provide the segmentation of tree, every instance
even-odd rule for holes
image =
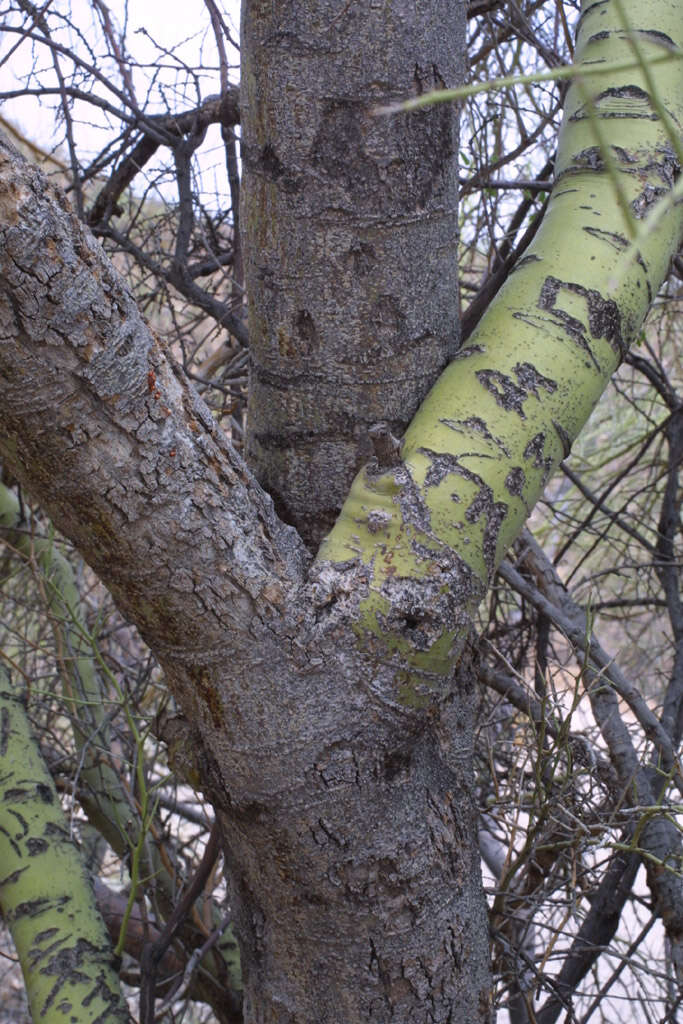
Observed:
[[[404,8],[303,3],[274,7],[254,1],[244,5],[240,105],[244,175],[240,220],[252,366],[245,463],[221,432],[189,381],[141,317],[130,290],[57,191],[4,144],[2,149],[2,461],[83,555],[155,654],[185,719],[185,737],[220,825],[242,962],[245,1021],[489,1020],[489,938],[479,867],[473,766],[478,654],[472,635],[477,609],[509,547],[632,341],[681,241],[680,185],[680,24],[675,5],[661,1],[630,10],[634,33],[617,2],[584,4],[576,56],[581,72],[567,94],[552,199],[535,240],[457,357],[455,114],[442,103],[396,117],[378,116],[376,107],[459,82],[463,61],[465,7],[432,0]],[[585,672],[596,718],[604,729],[619,801],[656,809],[660,777],[676,779],[679,705],[672,703],[660,721],[638,703],[656,753],[656,771],[634,759],[613,715],[620,681],[570,607],[570,624],[587,645]],[[637,824],[638,847],[649,861],[649,883],[680,965],[679,875],[663,868],[681,853],[679,837],[665,816],[652,812]],[[186,256],[194,225],[187,197],[190,155],[203,128],[198,114],[174,147],[180,194],[180,228],[167,280],[200,302]],[[562,589],[532,544],[530,559],[547,592]],[[96,226],[116,197],[113,185],[88,216]],[[30,935],[27,956],[46,942],[44,925]],[[73,1009],[56,1003],[54,986],[46,1000],[55,1019]],[[77,970],[102,947],[78,948]],[[227,121],[227,83],[218,115]],[[117,1014],[92,1003],[92,1016]]]

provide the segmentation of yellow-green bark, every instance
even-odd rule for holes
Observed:
[[[111,698],[110,688],[102,678],[98,664],[96,639],[88,634],[84,609],[72,566],[51,537],[36,537],[21,527],[20,503],[13,492],[0,482],[0,535],[20,556],[36,562],[46,589],[46,602],[58,654],[61,680],[79,762],[80,802],[90,822],[120,857],[139,855],[138,873],[140,877],[154,879],[155,900],[169,913],[177,896],[179,877],[169,866],[177,863],[172,844],[166,843],[165,855],[160,854],[161,822],[142,819],[138,804],[127,794],[120,774],[108,757],[112,742],[111,730],[107,714]],[[239,991],[241,985],[239,955],[236,944],[224,941],[220,948],[233,986]],[[43,878],[51,878],[51,872],[47,865]],[[205,971],[213,970],[212,964],[204,964]],[[208,911],[216,916],[216,907]],[[137,753],[142,756],[142,742]]]
[[[318,565],[364,564],[368,583],[360,607],[360,628],[373,645],[397,652],[416,670],[397,698],[411,704],[448,674],[470,628],[474,611],[505,552],[518,533],[558,462],[566,455],[640,326],[683,236],[683,205],[672,203],[656,229],[639,239],[636,258],[628,245],[656,204],[672,189],[680,171],[680,135],[683,122],[683,20],[679,3],[656,0],[645,5],[635,38],[649,65],[649,77],[639,68],[598,75],[581,74],[568,91],[556,163],[556,180],[547,214],[535,240],[461,352],[436,383],[404,435],[400,464],[381,473],[371,465],[358,474],[338,521],[319,552]],[[617,3],[583,3],[575,63],[634,64],[633,50]]]
[[[95,903],[93,891],[72,837],[53,782],[32,734],[22,696],[14,689],[6,671],[0,666],[0,883],[0,909],[11,932],[24,975],[33,1020],[51,1024],[126,1021],[127,1015],[112,962],[112,947]]]

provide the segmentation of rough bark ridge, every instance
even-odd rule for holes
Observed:
[[[340,4],[334,0],[307,0],[274,4],[251,0],[243,5],[241,105],[243,177],[242,206],[251,355],[248,458],[257,476],[274,498],[277,509],[314,548],[335,520],[356,470],[372,453],[367,428],[386,419],[400,435],[429,387],[456,351],[458,323],[457,240],[457,116],[450,105],[395,118],[375,117],[373,108],[436,88],[456,85],[463,75],[464,5],[447,0]]]
[[[436,1022],[449,1020],[459,1006],[462,1024],[488,1017],[488,945],[471,796],[472,679],[465,674],[459,696],[427,712],[401,707],[393,697],[396,667],[360,650],[348,613],[355,601],[353,593],[321,609],[316,584],[306,582],[307,555],[294,531],[277,520],[270,501],[211,422],[211,417],[141,320],[126,286],[58,194],[7,146],[1,147],[0,374],[3,400],[2,459],[36,496],[61,530],[71,536],[157,654],[203,752],[206,789],[221,815],[235,887],[234,902],[242,947],[247,1021],[421,1021],[427,1004]]]

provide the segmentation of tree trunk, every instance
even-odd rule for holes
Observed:
[[[680,169],[670,127],[681,114],[680,63],[658,64],[666,32],[680,45],[680,17],[666,0],[648,0],[638,42],[651,59],[664,118],[631,65],[608,90],[603,77],[581,76],[592,100],[571,89],[547,225],[456,363],[448,369],[416,416],[400,448],[375,431],[376,460],[357,477],[341,515],[313,566],[301,537],[276,516],[270,499],[216,428],[211,416],[143,322],[128,290],[62,199],[6,146],[0,147],[0,381],[3,404],[1,456],[88,560],[155,652],[194,733],[207,793],[221,817],[243,959],[246,1023],[484,1022],[489,1019],[488,940],[472,803],[474,669],[467,643],[477,604],[499,560],[632,339],[682,237],[683,211],[671,203],[657,233],[643,232],[638,258],[624,263],[632,217],[641,221],[657,197],[669,195]],[[243,218],[256,346],[254,452],[262,478],[274,481],[284,508],[314,544],[316,517],[336,506],[336,465],[352,466],[357,456],[334,457],[326,475],[311,477],[323,496],[313,509],[297,505],[297,472],[270,477],[258,452],[262,350],[276,344],[274,379],[282,385],[289,345],[318,331],[317,280],[300,293],[303,262],[276,280],[268,234],[291,200],[278,194],[296,183],[294,155],[269,151],[265,119],[278,117],[277,96],[246,147],[255,204]],[[282,26],[297,25],[297,61],[314,60],[322,29],[350,32],[345,18],[394,18],[412,32],[422,4],[350,4],[302,28],[297,9],[280,6],[278,21],[257,46],[286,50]],[[334,159],[336,132],[353,139],[352,119],[334,92],[314,118],[317,167],[327,209],[348,206],[355,182]],[[631,52],[614,3],[585,3],[577,59],[626,64]],[[255,246],[263,247],[275,298],[292,288],[296,299],[281,313],[261,295]],[[596,116],[622,189],[619,201],[593,136]],[[253,6],[260,24],[244,27],[247,50],[270,20],[274,3]],[[330,276],[350,242],[345,235],[338,248],[315,241]],[[361,142],[348,156],[370,175],[372,143],[363,159]],[[290,443],[280,412],[274,408],[275,434]],[[383,267],[376,272],[393,301],[397,294]],[[355,281],[365,318],[373,305]],[[437,202],[437,249],[446,219]],[[301,412],[305,429],[316,432],[314,416]],[[377,129],[391,151],[391,129]],[[259,90],[246,81],[247,104]],[[293,106],[304,129],[308,113]]]
[[[156,654],[197,738],[205,790],[220,813],[235,887],[234,901],[245,979],[246,1021],[419,1020],[429,1004],[434,1020],[483,1021],[488,1019],[488,939],[472,805],[473,681],[465,667],[457,694],[431,709],[404,707],[393,696],[400,667],[363,650],[354,631],[355,580],[349,577],[349,593],[333,603],[318,578],[307,580],[308,554],[293,529],[277,520],[270,501],[214,426],[212,418],[144,324],[126,287],[83,227],[38,171],[2,147],[4,245],[0,256],[7,300],[2,306],[3,460],[40,495],[43,508],[76,543]]]
[[[402,714],[366,697],[379,667],[360,663],[349,653],[338,659],[335,639],[349,650],[349,636],[331,634],[315,652],[323,670],[299,668],[296,681],[307,683],[298,708],[321,696],[327,712],[316,735],[302,735],[295,726],[279,743],[280,755],[291,746],[291,771],[259,799],[234,801],[223,816],[235,894],[245,977],[245,1020],[260,1022],[432,1021],[489,1022],[488,928],[482,898],[473,801],[472,757],[474,676],[469,665],[460,669],[460,691],[431,718]]]
[[[341,4],[335,0],[303,0],[274,4],[250,0],[243,4],[241,100],[243,178],[242,205],[251,361],[247,458],[282,514],[314,549],[334,522],[356,470],[373,454],[368,429],[378,421],[388,421],[396,433],[402,433],[432,383],[456,351],[458,337],[457,218],[457,112],[451,105],[392,118],[376,115],[376,107],[461,81],[464,64],[465,5],[447,0]]]
[[[381,419],[401,434],[423,396],[457,347],[458,302],[457,265],[453,257],[457,233],[457,116],[451,106],[392,119],[376,116],[373,108],[462,79],[465,7],[442,0],[402,4],[340,5],[314,0],[275,6],[251,0],[243,5],[241,100],[243,183],[242,195],[251,356],[248,459],[283,515],[314,549],[335,519],[354,473],[372,452],[370,428]],[[231,814],[224,821],[241,900],[247,986],[247,1018],[257,1021],[422,1020],[428,1006],[435,1020],[448,1020],[455,1004],[470,1022],[488,1019],[487,934],[481,894],[468,748],[473,726],[471,677],[463,670],[463,699],[453,748],[439,719],[386,705],[377,665],[353,653],[357,643],[346,619],[320,611],[308,643],[303,619],[295,627],[300,650],[313,650],[308,687],[324,696],[325,708],[305,717],[305,735],[290,722],[286,745],[306,750],[299,775],[292,762],[286,789],[276,767],[273,790],[252,815],[260,818],[258,850],[272,850],[265,860],[254,853],[254,824],[240,830]],[[297,691],[304,662],[298,662],[289,685]],[[323,727],[315,738],[310,731],[314,717]]]

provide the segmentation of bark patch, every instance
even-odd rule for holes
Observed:
[[[318,334],[313,317],[307,309],[302,309],[297,314],[295,322],[295,330],[300,343],[298,350],[302,355],[309,355],[317,348],[318,340]]]
[[[513,467],[507,475],[504,483],[507,491],[511,496],[522,497],[524,487],[526,482],[526,477],[522,467]]]
[[[465,519],[470,523],[476,523],[483,517],[485,521],[483,533],[483,556],[489,577],[494,573],[495,567],[498,534],[509,506],[504,502],[496,502],[492,488],[479,475],[462,464],[459,457],[448,453],[439,453],[426,449],[419,449],[431,459],[432,464],[426,475],[425,482],[426,487],[438,485],[450,474],[458,475],[477,487],[478,491],[465,512]]]
[[[543,432],[539,432],[526,444],[523,455],[526,460],[530,460],[535,468],[543,470],[542,477],[542,488],[544,488],[553,470],[553,458],[545,455],[545,443],[546,437]]]
[[[405,466],[397,466],[394,476],[396,482],[401,488],[398,499],[403,521],[412,525],[422,532],[429,533],[431,529],[431,512],[421,493],[419,488]]]
[[[505,456],[509,458],[510,454],[509,450],[501,438],[492,434],[484,420],[476,416],[471,416],[463,420],[452,420],[444,418],[439,421],[456,432],[466,434],[472,437],[478,435],[490,444],[489,445],[500,452]]]
[[[523,421],[526,417],[523,406],[530,394],[540,400],[540,388],[550,394],[554,393],[557,388],[557,383],[539,372],[529,363],[523,363],[514,365],[513,371],[517,379],[516,383],[509,375],[491,369],[476,371],[476,377],[482,385],[495,399],[497,404],[506,410],[516,412]]]
[[[586,226],[582,229],[592,237],[594,237],[610,245],[618,252],[623,252],[628,246],[628,240],[624,234],[615,232],[590,226]]]
[[[547,276],[543,284],[538,303],[539,308],[552,314],[553,322],[557,325],[590,357],[596,368],[600,368],[593,354],[584,323],[558,306],[558,299],[564,291],[577,295],[585,299],[589,333],[592,337],[606,340],[620,360],[625,356],[627,347],[622,336],[620,311],[616,303],[610,299],[604,299],[598,291],[573,282],[564,282],[552,276]]]
[[[618,87],[613,87],[603,90],[593,101],[599,117],[604,118],[643,119],[657,121],[660,116],[653,110],[650,95],[640,87],[631,84]],[[572,122],[587,119],[596,115],[588,105],[581,105],[570,118]]]
[[[361,210],[371,206],[376,213],[378,203],[383,212],[412,212],[423,209],[433,196],[440,194],[449,176],[454,149],[453,115],[446,105],[434,107],[430,110],[412,112],[400,120],[374,117],[368,110],[366,103],[357,100],[335,99],[324,103],[320,125],[310,152],[311,164],[326,174],[330,180],[342,186],[349,199]],[[430,88],[439,82],[428,82]]]
[[[209,673],[205,667],[200,667],[189,671],[196,686],[198,695],[209,712],[213,726],[217,729],[224,729],[224,718],[222,705],[219,693],[212,681]]]

